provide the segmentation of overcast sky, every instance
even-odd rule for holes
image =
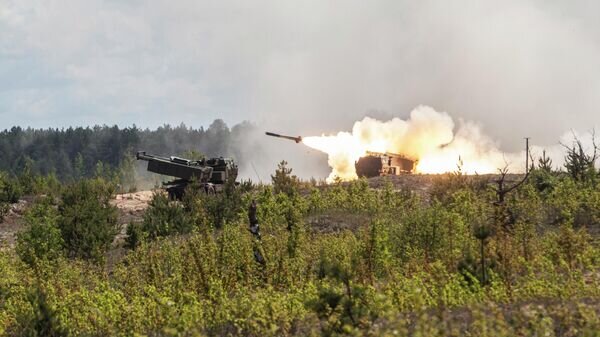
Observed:
[[[525,135],[543,144],[556,142],[561,134],[570,129],[587,130],[600,122],[600,1],[324,1],[203,1],[0,0],[0,128],[19,126],[54,127],[111,124],[155,127],[165,123],[207,127],[214,118],[222,118],[230,125],[245,120],[279,131],[305,135],[349,129],[354,121],[368,115],[382,118],[406,116],[416,106],[423,103],[454,117],[478,121],[486,132],[508,149],[520,146]]]

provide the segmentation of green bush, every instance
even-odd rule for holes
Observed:
[[[35,177],[32,171],[32,166],[34,165],[34,161],[32,159],[27,157],[23,168],[21,172],[19,173],[17,178],[20,185],[22,189],[23,193],[29,195],[35,192],[34,189],[34,179]]]
[[[18,318],[20,325],[20,335],[30,337],[46,336],[49,337],[60,337],[69,335],[66,329],[62,326],[56,311],[48,302],[47,295],[38,287],[29,293],[27,297],[31,310]]]
[[[328,261],[327,259],[320,261],[320,275],[323,279],[319,286],[317,298],[306,303],[324,323],[321,328],[322,335],[329,336],[343,334],[359,334],[362,329],[368,328],[371,323],[376,319],[376,314],[370,310],[370,301],[368,288],[356,281],[354,272],[341,263]]]
[[[5,217],[9,212],[10,209],[10,205],[8,203],[0,201],[0,223],[2,223]]]
[[[32,206],[25,215],[25,219],[27,224],[27,228],[17,236],[16,252],[17,252],[22,261],[33,267],[40,262],[57,260],[64,252],[64,244],[59,227],[58,228],[59,215],[58,211],[50,198],[45,198]]]
[[[68,253],[72,257],[102,261],[105,253],[110,247],[116,235],[119,231],[116,208],[109,203],[114,191],[113,187],[102,179],[90,179],[77,182],[65,188],[61,195],[61,201],[59,207],[60,219],[58,223]]]
[[[281,161],[278,165],[278,167],[274,175],[271,176],[272,183],[273,187],[275,193],[284,193],[290,195],[297,191],[299,184],[299,179],[294,175],[292,175],[292,169],[287,167],[287,161]]]
[[[242,197],[242,191],[231,178],[224,185],[222,191],[214,195],[208,195],[202,192],[198,193],[191,199],[186,197],[185,201],[186,209],[191,210],[194,208],[189,207],[190,200],[198,202],[202,209],[196,209],[196,212],[201,212],[205,219],[195,221],[199,224],[207,221],[210,227],[217,228],[223,228],[225,224],[228,224],[239,220],[241,216],[247,209],[247,204],[244,204]]]
[[[54,173],[45,176],[39,175],[34,177],[33,185],[32,189],[34,194],[41,195],[50,195],[59,197],[63,186]]]
[[[7,175],[0,172],[0,202],[11,203],[17,203],[21,197],[23,193],[23,191],[17,179],[13,179]]]
[[[181,203],[169,200],[168,196],[163,193],[157,192],[154,195],[144,216],[141,228],[134,227],[131,231],[138,231],[140,228],[150,239],[154,239],[174,234],[183,234],[190,233],[193,228],[193,223],[190,219]],[[131,232],[132,235],[137,235],[137,232]]]
[[[126,241],[126,247],[133,249],[137,247],[143,242],[146,235],[143,230],[143,223],[133,222],[127,225],[125,243]]]

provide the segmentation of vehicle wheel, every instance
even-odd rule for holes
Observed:
[[[168,192],[168,196],[169,200],[173,201],[176,200],[176,194],[171,190],[166,191]]]

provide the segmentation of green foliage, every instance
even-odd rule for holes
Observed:
[[[538,159],[538,169],[549,173],[553,171],[553,166],[552,159],[546,156],[546,152],[544,149],[542,155],[543,156]]]
[[[486,252],[485,247],[487,243],[488,238],[492,235],[492,231],[489,226],[484,224],[480,224],[474,228],[474,237],[479,240],[480,250],[480,254],[479,258],[480,262],[477,266],[480,272],[478,275],[480,275],[479,280],[481,284],[488,284],[489,280],[489,275],[490,271],[488,270],[489,264],[486,267]],[[470,269],[471,275],[473,275],[474,268]]]
[[[86,214],[104,214],[111,188],[100,180],[83,180],[64,189],[61,198],[39,199],[26,214],[27,227],[17,242],[16,255],[10,247],[0,252],[0,334],[14,336],[54,331],[87,336],[179,336],[183,335],[274,336],[338,335],[463,336],[594,335],[600,328],[598,309],[600,302],[600,254],[595,229],[598,223],[600,191],[592,180],[576,181],[569,175],[552,173],[551,188],[540,189],[533,178],[506,196],[502,210],[512,223],[507,231],[495,227],[496,196],[483,178],[455,176],[434,178],[433,185],[449,187],[433,189],[436,195],[397,189],[388,181],[380,189],[372,189],[365,180],[322,186],[295,186],[286,193],[271,186],[227,186],[223,194],[207,195],[191,189],[180,202],[169,201],[165,195],[155,195],[143,222],[128,225],[126,244],[136,249],[111,251],[110,262],[103,266],[84,259],[65,259],[48,247],[58,247],[57,228],[67,247],[65,220],[77,218],[73,223],[108,223]],[[250,200],[256,200],[263,240],[256,240],[248,230],[247,211]],[[33,297],[27,289],[42,289],[41,296]],[[256,262],[254,251],[260,251],[265,263]],[[113,253],[124,255],[113,259]]]
[[[24,194],[31,194],[35,192],[34,185],[35,177],[32,171],[33,164],[33,160],[30,158],[26,158],[24,166],[22,172],[20,172],[17,178],[20,186]]]
[[[79,151],[75,157],[73,164],[74,174],[74,178],[77,180],[82,179],[85,177],[86,173],[86,168],[84,159],[81,153]]]
[[[586,226],[592,226],[600,224],[600,195],[598,192],[598,188],[595,183],[581,184],[574,180],[563,176],[556,184],[552,192],[545,196],[544,200],[549,224],[558,225],[565,223],[574,225],[575,227]]]
[[[368,288],[356,282],[356,275],[352,267],[342,262],[334,261],[322,256],[319,266],[319,275],[322,279],[318,291],[317,298],[308,302],[308,305],[324,323],[321,328],[321,331],[324,336],[329,336],[341,334],[359,333],[363,329],[376,318],[376,314],[370,311],[369,304]]]
[[[40,336],[55,337],[60,337],[69,335],[64,327],[62,327],[56,310],[49,305],[46,294],[38,287],[29,293],[27,298],[32,310],[22,317],[18,317],[21,325],[21,336],[36,337]]]
[[[274,175],[271,175],[272,184],[275,193],[284,193],[288,195],[292,195],[297,188],[299,184],[298,178],[294,175],[292,175],[292,169],[287,167],[288,163],[284,160],[279,163]]]
[[[458,233],[463,234],[462,230],[456,231],[457,228],[463,226],[461,219],[454,214],[447,211],[439,203],[435,203],[430,207],[413,209],[403,217],[401,225],[395,228],[392,234],[396,239],[397,243],[395,249],[397,256],[404,260],[420,258],[426,261],[430,261],[440,259],[454,249],[452,240]]]
[[[567,264],[572,269],[576,268],[578,264],[580,267],[588,264],[586,260],[586,255],[591,248],[589,243],[590,239],[589,235],[585,229],[574,230],[570,225],[565,224],[560,226],[559,232],[550,234],[547,243],[546,250],[549,256],[554,259],[555,263],[559,264],[563,262]]]
[[[235,181],[229,180],[223,187],[223,191],[216,194],[206,194],[199,184],[193,181],[187,188],[182,202],[171,201],[164,193],[155,193],[144,216],[144,221],[140,225],[134,224],[129,226],[127,232],[128,236],[126,240],[129,247],[135,247],[141,241],[146,238],[154,239],[175,234],[188,234],[194,230],[205,231],[211,228],[222,228],[227,224],[238,221],[244,213],[248,201],[242,199],[242,189],[236,186]],[[246,191],[251,190],[251,185],[246,187]]]
[[[393,263],[393,257],[391,249],[392,245],[390,241],[389,229],[388,228],[389,223],[380,220],[376,220],[371,223],[369,227],[364,230],[361,234],[361,254],[365,268],[364,272],[365,276],[370,283],[374,283],[375,279],[389,275],[389,270]]]
[[[588,154],[585,150],[580,140],[576,138],[571,146],[565,146],[567,153],[565,157],[565,163],[564,165],[567,171],[575,181],[595,181],[598,174],[596,171],[595,164],[597,157],[597,148],[595,142],[594,136],[592,136],[592,141],[594,146],[592,154]]]
[[[134,249],[140,245],[145,239],[147,234],[143,231],[143,223],[133,222],[127,225],[126,232],[126,236],[125,240],[127,248]]]
[[[55,261],[64,254],[64,243],[58,223],[61,218],[51,198],[43,198],[31,207],[25,215],[25,220],[27,224],[27,228],[17,236],[16,251],[22,261],[31,266],[35,267],[40,263]]]
[[[538,168],[530,171],[530,175],[529,180],[533,185],[540,193],[547,194],[552,192],[558,182],[558,177],[557,179],[556,174],[546,169]]]
[[[101,179],[92,179],[90,180],[82,180],[66,187],[61,194],[61,201],[58,208],[60,215],[60,219],[58,223],[69,256],[100,261],[104,260],[104,254],[109,248],[119,230],[117,219],[116,208],[109,203],[115,189],[108,183]]]
[[[101,161],[98,161],[95,166],[93,172],[92,177],[96,179],[100,179],[109,182],[116,187],[119,187],[120,178],[121,172],[119,169],[112,167],[112,166]],[[129,157],[128,160],[132,160]],[[124,173],[127,174],[127,172]]]
[[[448,196],[452,195],[456,191],[464,189],[469,186],[469,182],[467,176],[463,174],[461,165],[459,165],[457,171],[452,173],[448,173],[444,174],[435,180],[430,193],[433,198],[443,201]]]
[[[0,171],[0,202],[9,203],[17,203],[21,197],[23,193],[21,186],[18,180],[10,177],[6,174]]]
[[[193,228],[193,224],[190,220],[183,207],[180,203],[169,200],[168,196],[163,193],[158,192],[154,194],[145,215],[141,227],[135,226],[130,226],[132,230],[128,230],[128,236],[131,244],[139,240],[142,236],[140,232],[145,233],[149,238],[153,239],[166,236],[173,234],[185,234],[191,232]]]
[[[8,203],[0,201],[0,223],[2,223],[5,217],[9,212],[10,208],[10,206]]]
[[[14,179],[4,172],[0,172],[0,224],[4,219],[6,215],[8,215],[10,208],[10,204],[17,203],[23,194],[23,190],[18,179]]]
[[[37,195],[49,195],[57,197],[60,195],[63,185],[53,173],[45,176],[38,175],[34,177],[33,186],[33,193]]]
[[[242,190],[236,186],[235,180],[230,179],[223,185],[223,190],[215,195],[208,195],[202,192],[194,194],[189,194],[193,197],[185,199],[186,208],[193,209],[194,207],[189,205],[195,200],[202,209],[203,216],[206,216],[209,226],[217,228],[221,228],[225,225],[233,222],[239,219],[245,210],[248,204],[242,202]],[[196,221],[201,223],[206,222],[202,219],[196,219]]]

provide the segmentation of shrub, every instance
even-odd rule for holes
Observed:
[[[202,193],[196,194],[195,201],[200,202],[203,208],[202,212],[204,217],[206,216],[210,225],[216,228],[221,228],[226,224],[236,221],[247,206],[242,201],[242,190],[236,186],[235,181],[230,179],[224,184],[222,192],[218,193],[215,195],[209,195]],[[191,203],[186,202],[186,206]],[[196,221],[200,223],[205,221]],[[191,209],[188,205],[186,208]],[[201,210],[196,209],[197,212]]]
[[[369,304],[369,294],[366,287],[354,281],[354,272],[341,263],[322,260],[320,262],[321,276],[324,280],[322,281],[318,290],[317,298],[308,302],[307,306],[312,309],[319,318],[326,323],[321,326],[323,336],[329,336],[341,334],[351,334],[360,332],[356,329],[366,328],[377,317],[370,311]]]
[[[63,185],[61,183],[58,179],[55,174],[51,173],[51,174],[44,176],[39,175],[34,177],[33,185],[32,189],[34,194],[43,195],[50,195],[59,196]]]
[[[50,199],[45,199],[35,204],[25,215],[25,219],[28,226],[26,230],[18,234],[17,238],[16,251],[22,261],[33,267],[37,265],[39,261],[52,261],[62,256],[64,243],[58,225],[59,215],[57,210]]]
[[[5,217],[8,213],[10,209],[10,207],[8,203],[0,201],[0,223],[2,223]]]
[[[557,179],[556,174],[551,171],[543,168],[535,169],[530,171],[529,180],[542,195],[546,194],[551,193],[557,183]]]
[[[109,203],[114,190],[112,186],[100,178],[88,180],[82,180],[67,187],[62,193],[62,199],[59,206],[60,218],[59,225],[65,245],[70,256],[99,261],[103,260],[104,254],[109,248],[119,230],[116,208]]]
[[[23,193],[22,189],[17,179],[12,179],[5,174],[0,173],[0,202],[13,203],[17,203],[22,195]]]
[[[273,187],[275,193],[284,193],[290,195],[296,192],[299,185],[298,178],[294,175],[292,175],[292,169],[287,167],[287,161],[281,161],[278,165],[278,167],[274,175],[271,176]]]
[[[68,336],[67,330],[61,326],[56,310],[49,305],[46,294],[38,287],[27,295],[27,299],[32,310],[26,313],[28,314],[23,314],[19,319],[21,327],[21,336],[29,336],[33,337],[42,336],[53,337]]]
[[[21,172],[17,178],[20,185],[24,194],[30,194],[34,193],[34,175],[32,171],[32,167],[34,163],[32,159],[27,157],[23,168]]]
[[[163,193],[155,193],[144,216],[141,228],[132,228],[132,234],[139,229],[148,235],[149,238],[153,239],[174,234],[185,234],[191,232],[193,228],[193,224],[190,220],[181,204],[177,202],[170,201],[167,195]]]
[[[586,251],[590,246],[589,242],[590,238],[586,230],[584,229],[575,230],[572,226],[566,224],[562,224],[559,229],[558,232],[549,234],[550,242],[551,246],[546,248],[547,253],[558,263],[562,260],[566,262],[570,268],[575,268],[576,264],[580,262]]]
[[[574,180],[579,182],[586,181],[595,181],[597,174],[595,167],[596,160],[598,159],[598,148],[595,143],[594,135],[592,135],[592,141],[594,145],[593,149],[593,153],[589,154],[585,151],[584,147],[579,139],[575,138],[573,144],[570,146],[565,146],[566,152],[564,167]]]
[[[144,239],[145,235],[142,224],[143,223],[133,222],[127,226],[126,232],[126,236],[125,241],[128,248],[134,249],[139,246],[139,245]]]

